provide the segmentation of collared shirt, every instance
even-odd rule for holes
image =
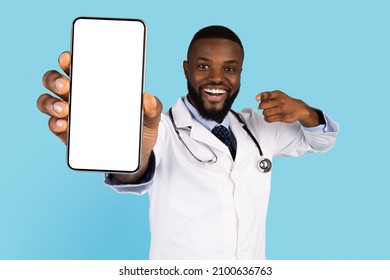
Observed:
[[[237,145],[235,137],[230,128],[230,121],[227,115],[225,117],[221,123],[219,123],[213,120],[209,120],[202,117],[199,113],[197,109],[190,103],[188,99],[188,94],[184,99],[184,103],[190,112],[193,118],[208,129],[210,132],[216,125],[221,125],[225,127],[229,130],[230,134],[231,141],[235,149]]]

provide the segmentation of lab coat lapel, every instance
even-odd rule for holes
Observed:
[[[211,149],[217,149],[221,151],[230,155],[230,152],[227,146],[224,144],[205,127],[194,119],[193,119],[182,98],[180,98],[177,102],[172,108],[173,113],[176,125],[180,129],[187,128],[191,127],[190,137],[195,140],[203,143],[206,145],[210,146]]]

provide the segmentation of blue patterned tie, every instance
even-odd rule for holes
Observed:
[[[235,159],[236,151],[233,145],[231,138],[229,129],[222,125],[217,125],[210,131],[220,140],[228,147],[233,159]]]

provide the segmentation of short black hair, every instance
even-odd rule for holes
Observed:
[[[230,40],[237,43],[240,47],[244,55],[244,49],[240,39],[235,32],[234,32],[230,29],[224,26],[218,25],[213,25],[201,29],[194,35],[192,39],[188,48],[188,50],[187,57],[188,57],[190,49],[195,42],[200,39],[225,39]]]

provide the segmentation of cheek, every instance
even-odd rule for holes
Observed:
[[[198,85],[204,80],[205,80],[205,75],[201,73],[192,73],[188,75],[188,79],[191,84],[192,84],[196,89]]]
[[[234,89],[238,89],[239,88],[241,83],[240,78],[240,76],[236,77],[234,77],[230,79],[230,83]]]

